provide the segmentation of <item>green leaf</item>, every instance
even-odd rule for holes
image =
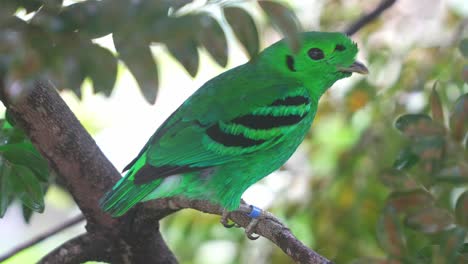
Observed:
[[[107,49],[100,46],[96,44],[93,44],[85,48],[86,57],[84,65],[86,69],[87,75],[89,75],[93,83],[93,86],[96,93],[103,92],[106,96],[110,96],[114,86],[117,76],[117,61],[113,54]]]
[[[444,118],[441,100],[440,101],[440,97],[436,89],[437,83],[438,82],[435,82],[430,96],[430,100],[432,116],[433,119],[441,124],[444,124]]]
[[[418,137],[425,136],[444,135],[444,130],[443,126],[432,121],[431,117],[425,114],[407,114],[401,116],[397,119],[395,123],[395,127],[399,130],[406,136],[412,139]]]
[[[76,96],[81,99],[82,98],[81,91],[81,87],[86,77],[86,70],[83,66],[80,57],[69,54],[62,57],[62,64],[61,62],[62,67],[60,69],[56,69],[56,72],[58,72],[58,75],[63,75],[63,77],[59,77],[60,81],[65,85],[64,87],[68,88],[75,93]]]
[[[22,212],[24,221],[29,224],[30,222],[31,216],[32,218],[33,211],[28,207],[23,204],[22,207]]]
[[[414,166],[419,160],[419,156],[414,153],[413,152],[411,148],[412,147],[407,147],[402,150],[401,150],[396,159],[394,162],[393,167],[394,168],[398,170],[408,169]]]
[[[11,187],[9,184],[8,178],[10,177],[11,171],[11,167],[7,164],[3,158],[0,158],[0,217],[1,219],[4,215],[11,201],[11,193],[10,189]]]
[[[83,36],[90,39],[98,38],[106,35],[112,32],[114,25],[118,22],[117,18],[120,13],[118,8],[109,8],[109,3],[105,1],[89,0],[69,5],[63,8],[59,15],[59,19],[63,24],[63,31],[70,32],[78,31]]]
[[[201,17],[206,16],[203,12],[202,14],[189,14],[178,17],[164,17],[157,20],[153,23],[149,25],[148,24],[147,35],[144,36],[153,42],[164,43],[171,41],[182,42],[188,39],[195,39],[198,33],[201,29]]]
[[[418,249],[415,255],[418,261],[417,263],[431,263],[431,262],[433,255],[433,246],[431,245],[427,245],[422,248]]]
[[[458,198],[455,209],[455,213],[457,222],[457,224],[464,226],[466,228],[468,228],[468,190],[467,190]]]
[[[258,2],[261,7],[267,15],[272,23],[285,37],[288,44],[292,51],[296,52],[300,49],[301,43],[299,36],[299,34],[302,30],[298,19],[295,14],[292,10],[277,2],[264,0]]]
[[[19,5],[23,7],[26,9],[27,13],[33,12],[40,8],[42,5],[42,1],[34,0],[16,0],[21,4]]]
[[[455,103],[454,107],[450,116],[450,120],[449,120],[451,131],[452,136],[455,140],[460,141],[463,139],[467,132],[468,128],[468,92],[459,97]]]
[[[11,126],[11,122],[10,121],[2,120],[2,125],[0,135],[0,140],[1,140],[3,144],[24,143],[25,141],[29,141],[26,137],[26,136],[22,130]],[[5,117],[11,120],[10,112],[9,108],[8,110],[7,108]]]
[[[4,129],[12,129],[16,122],[15,121],[11,114],[11,109],[6,109],[5,114],[5,119],[0,121],[2,122],[1,128]]]
[[[462,247],[459,251],[459,252],[457,260],[458,262],[456,263],[468,263],[468,243],[464,243]]]
[[[419,185],[404,172],[400,170],[396,169],[387,169],[380,173],[379,178],[383,184],[389,188],[396,190],[407,190],[416,189]]]
[[[199,18],[200,20],[201,30],[199,34],[199,40],[201,44],[205,47],[208,52],[215,60],[221,67],[226,67],[228,58],[228,49],[226,37],[222,28],[216,19],[208,15],[204,15]]]
[[[388,196],[387,200],[387,204],[396,210],[396,212],[405,212],[405,213],[417,211],[419,209],[427,207],[431,207],[435,202],[433,196],[428,192],[422,189],[415,189],[417,190],[403,191],[399,191],[393,192]]]
[[[199,58],[196,41],[192,39],[188,39],[184,41],[169,40],[166,44],[167,47],[172,56],[179,61],[189,74],[193,77],[195,77],[198,71],[199,62]]]
[[[16,12],[16,11],[21,5],[20,1],[16,0],[2,0],[2,2],[0,5],[0,21],[4,20],[8,18]]]
[[[450,230],[443,234],[441,241],[441,249],[443,254],[446,261],[445,263],[455,263],[455,260],[458,258],[460,250],[463,248],[464,241],[467,233],[467,231],[462,228],[457,227]]]
[[[33,173],[29,168],[20,165],[12,164],[11,169],[11,173],[10,180],[12,187],[14,191],[19,197],[24,205],[36,212],[42,213],[44,209],[44,197],[42,189],[40,183]]]
[[[392,256],[397,257],[403,257],[406,253],[406,240],[403,231],[402,227],[398,219],[397,214],[395,209],[391,207],[386,207],[383,212],[380,216],[377,225],[377,237],[379,244],[383,250]]]
[[[465,58],[468,58],[468,38],[467,38],[460,40],[459,49],[460,51]]]
[[[177,10],[178,9],[194,1],[192,0],[171,0],[173,1],[169,1],[168,4],[173,8]]]
[[[44,7],[37,11],[30,21],[29,23],[49,33],[59,33],[63,32],[65,28],[65,24],[63,20],[56,14],[60,9],[60,7],[49,6],[48,8]],[[37,38],[38,41],[43,42],[44,40]]]
[[[242,8],[234,7],[227,7],[223,9],[225,18],[231,27],[236,37],[240,42],[243,46],[247,52],[250,58],[254,58],[258,54],[259,50],[259,36],[257,28],[253,19],[249,13]]]
[[[44,6],[44,7],[56,9],[56,8],[60,8],[62,6],[63,2],[63,0],[40,0],[43,2]]]
[[[33,171],[38,179],[44,182],[48,182],[49,170],[48,165],[45,159],[41,156],[30,142],[22,142],[24,143],[9,144],[0,146],[0,152],[2,156],[12,164],[21,165],[27,167]]]
[[[155,103],[158,87],[158,74],[157,65],[149,46],[136,36],[130,37],[116,33],[114,33],[113,38],[116,49],[119,54],[119,58],[123,61],[136,80],[144,97],[148,103],[153,104]]]
[[[411,146],[412,152],[418,155],[420,163],[424,171],[431,174],[439,169],[441,165],[444,152],[445,148],[445,138],[441,136],[425,136],[427,137],[422,137],[417,140]]]
[[[405,221],[405,225],[413,229],[424,233],[431,234],[443,231],[455,223],[453,217],[449,211],[445,209],[434,207],[427,207],[411,213],[406,216]]]

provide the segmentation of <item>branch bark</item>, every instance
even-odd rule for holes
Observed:
[[[278,219],[270,214],[267,218],[261,219],[256,228],[256,233],[261,236],[268,239],[275,244],[281,249],[297,263],[332,263],[331,261],[320,255],[305,245],[293,235],[291,231]],[[171,208],[174,210],[183,209],[194,209],[209,214],[222,215],[223,211],[223,208],[217,205],[212,204],[206,201],[192,200],[178,197],[176,198],[155,200],[151,202],[144,204],[147,212],[153,210],[157,212]],[[248,216],[241,212],[235,212],[230,215],[230,219],[245,229],[251,220]]]
[[[109,252],[109,245],[108,241],[100,237],[96,237],[89,233],[85,233],[66,242],[59,247],[52,251],[43,258],[39,263],[42,264],[71,263],[82,263],[93,260],[96,261],[110,261],[111,259],[108,254],[103,254],[103,252]]]
[[[18,86],[25,85],[18,88],[25,92],[23,97],[12,100],[4,93],[2,100],[18,126],[24,129],[28,136],[41,153],[48,161],[50,167],[56,171],[80,208],[87,220],[87,228],[91,230],[94,225],[104,228],[109,232],[113,232],[119,226],[119,221],[104,213],[98,206],[98,201],[104,191],[112,187],[113,183],[120,178],[119,173],[105,157],[92,138],[86,131],[53,87],[49,81],[37,81],[29,88],[28,83],[17,83]]]

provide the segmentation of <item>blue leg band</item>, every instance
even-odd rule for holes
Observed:
[[[250,204],[251,212],[247,215],[250,217],[255,219],[259,217],[261,215],[262,211],[261,209],[255,206],[251,205]]]

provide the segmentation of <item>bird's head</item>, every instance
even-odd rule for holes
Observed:
[[[351,76],[354,73],[367,74],[368,70],[362,63],[358,62],[355,58],[358,51],[357,45],[347,36],[341,33],[335,32],[305,32],[300,34],[301,45],[298,51],[294,52],[289,48],[285,40],[279,41],[263,51],[260,55],[258,62],[271,69],[279,76],[294,80],[302,84],[319,96],[337,80]]]

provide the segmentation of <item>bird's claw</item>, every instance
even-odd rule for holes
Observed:
[[[240,225],[234,222],[232,223],[230,223],[230,217],[229,219],[230,214],[231,213],[225,210],[224,210],[222,214],[221,221],[220,219],[221,224],[226,228],[230,228],[235,227],[237,228],[241,226]]]
[[[245,229],[246,236],[251,240],[255,240],[259,238],[260,237],[259,235],[255,235],[255,230],[257,226],[260,221],[260,219],[262,219],[266,216],[265,212],[261,209],[252,205],[249,205],[245,203],[242,203],[239,208],[238,211],[239,211],[245,214],[249,217],[251,218],[251,220]]]
[[[243,203],[242,203],[237,211],[238,212],[242,212],[252,219],[245,228],[245,232],[247,237],[251,240],[257,240],[260,236],[255,234],[255,230],[257,226],[261,219],[270,219],[282,225],[279,221],[268,212],[261,209],[257,207]],[[238,223],[230,223],[230,216],[231,212],[224,210],[220,221],[224,227],[229,228],[235,227],[237,228],[241,227]]]
[[[255,235],[255,229],[259,221],[259,218],[253,218],[245,229],[246,236],[251,240],[256,240],[260,237],[259,235]]]

